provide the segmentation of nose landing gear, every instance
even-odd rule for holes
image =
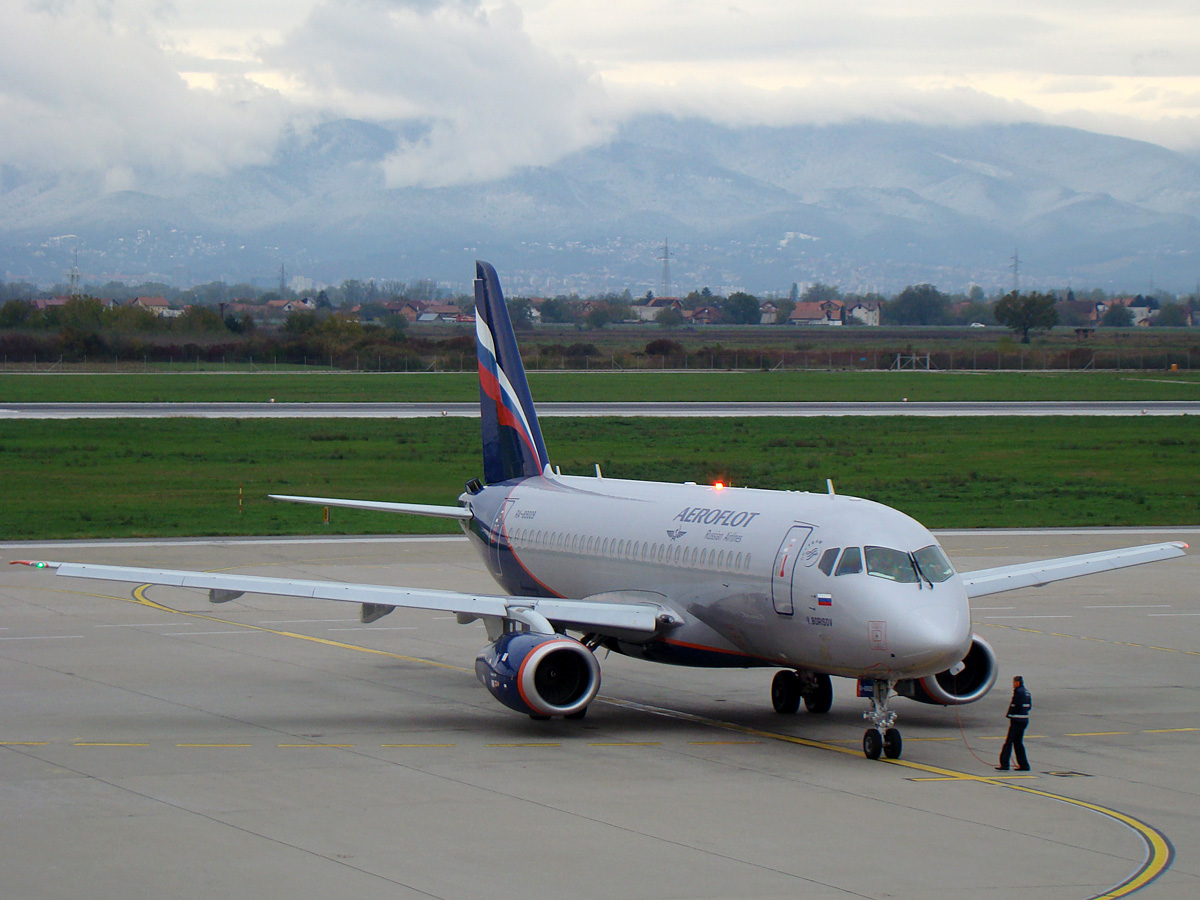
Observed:
[[[863,739],[863,752],[868,759],[877,759],[882,755],[889,759],[899,758],[902,751],[902,739],[899,730],[893,727],[897,715],[895,711],[889,709],[888,702],[893,692],[895,682],[875,680],[871,688],[871,708],[863,714],[864,719],[868,719],[872,726],[865,733]]]

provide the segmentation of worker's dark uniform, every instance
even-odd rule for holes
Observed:
[[[1010,754],[1015,750],[1018,771],[1029,771],[1029,766],[1023,743],[1023,736],[1027,727],[1032,704],[1030,692],[1022,684],[1015,688],[1007,715],[1010,723],[1008,733],[1000,754],[1000,769],[1009,769]]]

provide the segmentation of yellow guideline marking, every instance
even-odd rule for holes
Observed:
[[[1124,824],[1141,836],[1147,847],[1147,854],[1143,865],[1129,877],[1106,893],[1091,896],[1088,900],[1117,900],[1137,891],[1166,871],[1173,859],[1173,849],[1165,836],[1149,825],[1115,810],[1045,791],[984,776],[978,776],[901,760],[885,760],[891,764],[921,770],[955,779],[1002,787],[1043,797],[1090,810]],[[118,597],[109,598],[134,602],[163,611],[314,642],[330,646],[470,673],[471,669],[310,636],[235,622],[201,614],[184,612],[158,604],[146,598],[144,592],[150,585],[145,583],[134,590],[132,601]],[[765,731],[693,715],[610,698],[602,698],[604,702],[682,719],[771,740],[782,741],[843,754],[857,756],[860,750],[837,747],[828,743]],[[558,743],[536,743],[532,744],[488,744],[493,747],[559,747]],[[1173,651],[1199,656],[1200,651]],[[1039,633],[1035,628],[1018,630]]]
[[[47,746],[50,742],[46,741],[36,742],[14,741],[5,741],[0,742],[0,746]]]
[[[1165,729],[1149,730],[1144,733],[1149,734],[1164,733],[1187,732],[1200,731],[1200,728],[1189,727],[1185,728],[1177,728]]]
[[[302,749],[353,748],[355,744],[278,744],[277,748]]]
[[[267,628],[261,626],[228,620],[208,615],[174,609],[155,602],[146,597],[145,592],[152,585],[144,584],[134,589],[132,599],[117,597],[109,598],[138,603],[160,611],[177,614],[215,623],[224,624],[261,632],[308,641],[324,645],[345,649],[462,672],[473,672],[473,669],[390,652],[303,634]]]
[[[391,744],[382,744],[381,748],[451,748],[457,745],[450,743],[393,743]]]
[[[961,776],[957,775],[951,776],[941,776],[913,777],[907,780],[915,782],[958,781],[963,780]],[[988,776],[997,781],[1007,780],[1008,781],[1019,779],[1034,779],[1038,777],[1034,775],[1015,775],[1011,776]]]
[[[1120,731],[1113,731],[1111,732],[1074,733],[1067,733],[1063,736],[1100,736],[1123,735],[1127,735],[1132,732]]]
[[[534,742],[513,742],[511,743],[491,743],[484,745],[491,748],[509,748],[532,747],[549,747],[547,748],[561,747],[562,743]]]
[[[655,741],[649,741],[647,742],[589,742],[590,746],[631,747],[642,746],[661,746],[661,742]]]
[[[1010,626],[998,623],[985,622],[979,624],[985,627],[993,627],[1023,631],[1028,633],[1073,638],[1084,640],[1144,649],[1150,649],[1158,651],[1200,656],[1200,651],[1170,648],[1125,641],[1117,641],[1082,635],[1074,635],[1051,632],[1031,628]]]
[[[1141,837],[1146,847],[1146,857],[1141,866],[1126,879],[1106,892],[1091,896],[1086,900],[1117,900],[1137,891],[1165,872],[1173,860],[1173,848],[1165,836],[1148,824],[1118,811],[1095,804],[989,776],[979,776],[901,759],[884,759],[880,762],[926,772],[952,781],[969,782],[1000,787],[1042,797],[1086,809],[1125,825]],[[733,723],[638,703],[607,698],[608,703],[762,738],[796,744],[843,754],[857,756],[862,750],[839,747],[832,744],[758,729]]]
[[[245,748],[250,748],[252,744],[227,744],[205,743],[180,743],[175,745],[178,748],[203,748],[222,749]]]
[[[688,744],[697,745],[756,745],[763,742],[755,740],[730,740],[728,741],[692,741]]]
[[[146,743],[133,743],[111,742],[75,742],[73,746],[80,747],[114,747],[131,748],[145,747],[150,746]]]

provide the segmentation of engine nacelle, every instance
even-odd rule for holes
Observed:
[[[600,666],[593,653],[576,640],[561,634],[549,635],[530,632],[509,632],[486,647],[476,659],[475,670],[478,678],[495,698],[513,710],[537,716],[571,715],[583,711],[598,693],[601,679]]]
[[[995,683],[998,672],[997,657],[987,641],[973,634],[971,647],[962,661],[948,670],[929,676],[900,683],[896,688],[898,693],[920,702],[939,705],[960,705],[977,701],[987,694]]]

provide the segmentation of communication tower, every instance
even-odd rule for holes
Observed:
[[[669,249],[669,242],[665,238],[660,258],[662,265],[662,272],[661,291],[660,296],[664,297],[668,297],[672,296],[671,290],[670,261],[671,255]]]

